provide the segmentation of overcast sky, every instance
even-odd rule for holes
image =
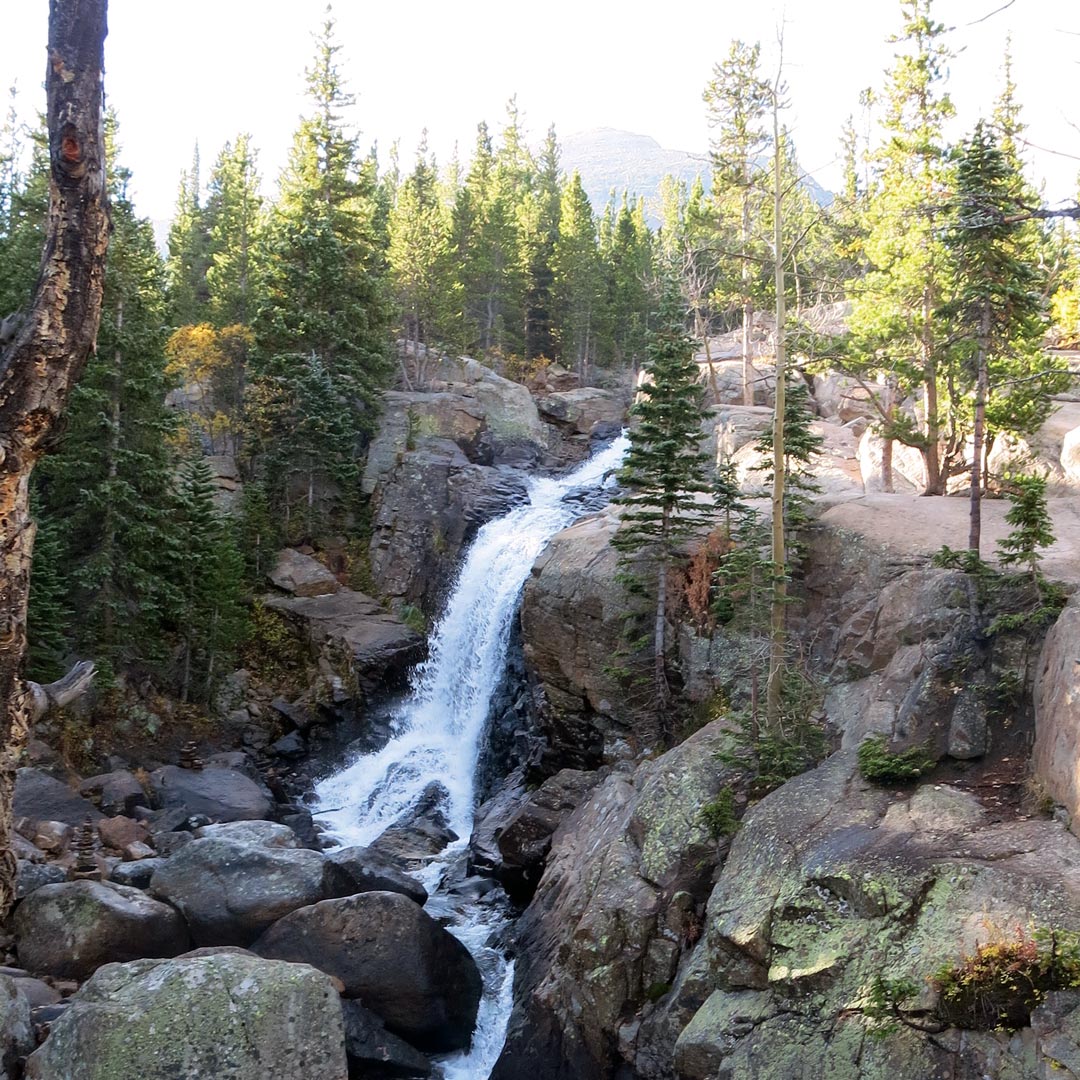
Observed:
[[[562,135],[604,125],[653,136],[665,147],[700,152],[708,145],[701,90],[733,37],[761,41],[766,53],[773,53],[777,24],[785,21],[786,72],[792,105],[789,116],[802,162],[827,187],[837,186],[838,130],[865,87],[879,87],[893,50],[885,39],[900,26],[898,0],[788,0],[782,7],[767,0],[691,0],[641,9],[594,0],[549,0],[541,5],[499,0],[413,0],[406,4],[338,1],[335,10],[346,73],[358,101],[354,120],[366,144],[377,141],[382,164],[393,140],[400,138],[403,164],[410,163],[420,131],[428,127],[430,145],[444,161],[457,141],[467,158],[479,119],[500,129],[507,99],[515,93],[532,141],[539,141],[551,121]],[[108,98],[119,114],[125,163],[132,169],[138,210],[155,219],[171,217],[179,176],[199,139],[205,174],[224,141],[245,130],[253,135],[263,173],[272,183],[285,160],[292,130],[304,109],[302,71],[312,58],[312,33],[322,21],[326,0],[111,0],[106,57]],[[949,85],[963,131],[989,110],[998,91],[1005,34],[1012,31],[1015,72],[1030,141],[1045,150],[1030,150],[1036,179],[1045,179],[1051,203],[1075,197],[1080,160],[1080,5],[1066,0],[937,0],[935,15],[955,30]],[[6,0],[0,44],[0,82],[18,82],[20,111],[27,117],[42,108],[48,0]]]

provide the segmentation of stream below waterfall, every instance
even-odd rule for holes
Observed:
[[[449,869],[465,855],[476,809],[476,773],[488,727],[492,699],[504,676],[513,623],[522,590],[535,561],[551,537],[582,515],[581,494],[611,484],[610,473],[620,465],[629,441],[622,436],[564,477],[531,479],[528,502],[481,527],[465,556],[444,613],[431,635],[428,659],[414,671],[410,692],[393,713],[390,742],[376,753],[364,754],[317,785],[314,812],[333,839],[345,845],[367,845],[410,812],[434,783],[441,786],[441,812],[459,838],[416,874],[431,894],[425,909],[467,945],[483,975],[484,993],[470,1050],[437,1061],[445,1080],[486,1080],[501,1051],[512,1004],[513,965],[501,948],[502,935],[513,917],[508,904],[489,896],[472,902],[443,888]]]

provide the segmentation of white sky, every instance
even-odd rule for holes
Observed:
[[[402,164],[409,166],[421,128],[429,128],[431,146],[445,162],[456,140],[468,158],[479,119],[501,129],[506,101],[515,92],[533,143],[553,120],[560,135],[603,125],[654,136],[665,147],[701,152],[708,145],[701,90],[733,37],[759,41],[771,52],[782,10],[793,129],[802,162],[827,188],[838,185],[836,159],[840,127],[866,86],[879,88],[893,49],[884,40],[900,26],[898,0],[710,0],[641,6],[586,0],[548,0],[540,5],[511,0],[410,0],[402,4],[337,0],[335,15],[364,145],[377,140],[383,166],[392,140],[400,136]],[[120,115],[122,144],[140,213],[158,219],[171,217],[180,173],[199,139],[205,179],[222,143],[242,130],[252,133],[264,176],[273,182],[286,156],[292,130],[304,109],[302,73],[313,52],[311,33],[321,24],[326,0],[110,0],[106,93]],[[1007,0],[937,0],[935,13],[967,46],[951,63],[949,84],[963,132],[990,108],[999,87],[1005,33],[1013,32],[1014,70],[1031,142],[1069,156],[1030,151],[1037,180],[1045,178],[1051,203],[1075,197],[1080,158],[1080,6],[1072,0],[1020,0],[973,27]],[[42,108],[48,0],[4,0],[0,36],[0,89],[17,79],[24,118]]]

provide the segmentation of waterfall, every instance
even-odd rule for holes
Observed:
[[[535,561],[551,537],[582,515],[577,496],[608,483],[608,474],[619,466],[629,443],[622,437],[562,478],[533,478],[527,503],[482,526],[466,554],[445,611],[431,638],[428,659],[415,670],[411,691],[393,717],[391,739],[380,752],[363,755],[316,786],[317,803],[329,809],[316,813],[333,837],[345,845],[367,845],[411,810],[434,781],[447,792],[441,808],[451,828],[463,839],[452,848],[460,850],[471,833],[475,808],[475,778],[493,697],[504,673],[511,630],[521,591]],[[489,908],[478,912],[447,911],[437,891],[440,859],[422,874],[433,895],[428,907],[451,915],[450,929],[471,949],[484,975],[485,993],[471,1050],[443,1062],[444,1075],[451,1080],[485,1080],[500,1052],[510,1009],[512,967],[488,942],[506,916]]]

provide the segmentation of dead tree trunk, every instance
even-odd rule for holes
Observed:
[[[4,711],[0,755],[0,913],[12,903],[16,864],[10,844],[15,768],[33,720],[60,697],[23,679],[29,577],[35,529],[28,508],[29,478],[94,345],[99,324],[109,224],[105,185],[102,113],[103,44],[106,33],[106,0],[51,0],[46,81],[50,163],[50,207],[42,263],[28,315],[15,338],[0,357],[0,697]],[[82,664],[61,682],[84,690],[92,671]]]

